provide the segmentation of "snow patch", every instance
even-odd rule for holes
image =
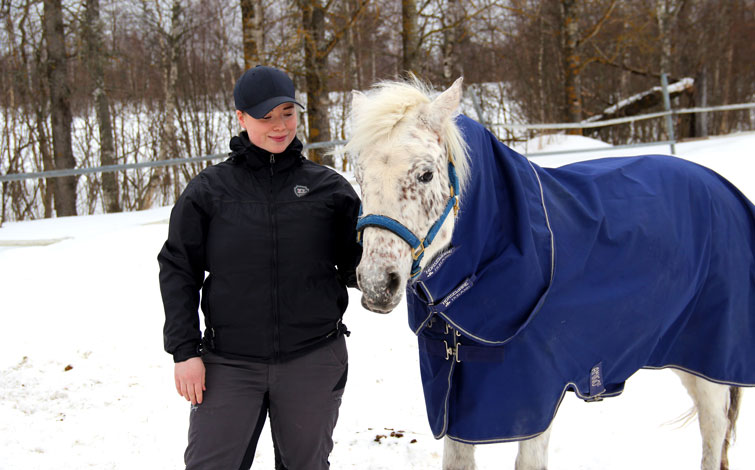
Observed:
[[[156,255],[165,240],[170,207],[131,213],[73,217],[5,224],[0,230],[0,240],[41,240],[70,237],[50,246],[0,247],[0,315],[3,327],[3,349],[0,366],[0,470],[105,469],[181,469],[190,407],[175,391],[172,358],[162,351],[163,314],[159,291]],[[391,315],[375,315],[360,307],[360,293],[352,289],[345,321],[352,333],[349,339],[350,370],[330,460],[334,469],[399,470],[436,470],[441,467],[442,443],[430,434],[420,382],[416,339],[406,324],[406,305],[401,303]],[[692,403],[674,373],[667,371],[640,371],[629,380],[622,396],[597,403],[585,403],[568,393],[553,424],[549,459],[554,469],[579,468],[584,470],[654,468],[700,468],[700,436],[695,423],[681,428],[664,424],[686,413]],[[681,156],[716,169],[755,201],[755,132],[677,144]],[[755,460],[755,436],[755,389],[745,389],[735,442],[729,453],[731,470],[749,470]],[[517,445],[510,443],[481,446],[476,451],[479,469],[513,468]],[[601,152],[532,159],[543,166],[555,166],[572,161],[636,153],[637,149],[607,149]],[[536,144],[542,151],[606,144],[572,136],[557,136]],[[268,426],[260,438],[253,469],[271,468],[275,465]],[[666,153],[668,146],[641,150],[647,153]]]

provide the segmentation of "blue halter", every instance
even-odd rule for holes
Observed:
[[[357,225],[357,240],[361,245],[363,229],[367,227],[376,227],[386,229],[394,233],[407,243],[411,247],[413,262],[411,269],[411,278],[417,277],[421,273],[420,263],[424,255],[424,251],[432,242],[452,209],[455,215],[458,211],[459,182],[457,176],[453,159],[449,156],[448,168],[449,182],[451,193],[445,208],[438,220],[432,225],[424,239],[420,239],[410,230],[394,219],[383,215],[372,214],[361,216],[362,210],[360,206],[360,216]]]

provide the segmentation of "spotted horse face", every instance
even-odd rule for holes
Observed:
[[[406,283],[421,271],[426,262],[450,242],[453,229],[456,198],[458,185],[453,165],[449,165],[448,147],[444,141],[443,127],[452,119],[461,97],[461,78],[454,85],[432,101],[428,98],[412,106],[405,106],[400,115],[392,114],[387,123],[376,116],[355,126],[356,143],[361,144],[356,159],[356,177],[361,189],[363,215],[358,226],[363,246],[362,260],[357,270],[357,278],[362,294],[362,304],[366,309],[379,313],[389,313],[399,304]],[[364,119],[380,107],[381,94],[373,97],[356,92],[354,96],[353,113]],[[382,125],[391,129],[371,133],[369,140],[357,135],[358,132],[370,133],[370,125]]]

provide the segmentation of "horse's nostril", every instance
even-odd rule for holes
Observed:
[[[400,283],[401,279],[397,272],[389,272],[388,277],[387,288],[389,292],[394,293],[398,291],[400,287]]]
[[[356,275],[357,285],[361,287],[362,285],[362,276],[360,271],[358,270],[357,269]]]

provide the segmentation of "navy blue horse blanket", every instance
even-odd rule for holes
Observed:
[[[547,430],[566,391],[570,390],[587,401],[620,394],[627,379],[640,368],[674,367],[719,383],[746,386],[755,385],[755,207],[741,192],[714,171],[681,159],[660,155],[593,160],[551,169],[540,167],[503,145],[481,125],[462,115],[456,119],[470,150],[471,170],[449,249],[438,254],[407,289],[410,328],[418,335],[421,372],[429,421],[434,435],[471,443],[528,439]]]

